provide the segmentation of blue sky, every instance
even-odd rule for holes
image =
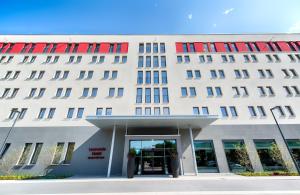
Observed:
[[[300,0],[0,0],[1,9],[0,16],[0,34],[176,34],[219,33],[258,33],[273,32],[277,33],[296,32],[300,32]]]

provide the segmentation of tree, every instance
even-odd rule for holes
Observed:
[[[3,157],[0,161],[0,175],[11,175],[14,171],[14,169],[13,169],[16,164],[18,160],[18,155],[16,150],[12,150],[4,156]]]
[[[246,171],[253,171],[250,159],[249,158],[245,144],[235,144],[234,146],[239,164],[245,167],[246,169]]]
[[[271,147],[268,151],[270,156],[274,162],[275,162],[279,165],[284,167],[284,169],[287,169],[287,167],[282,158],[281,153],[276,143],[273,142],[271,145]]]

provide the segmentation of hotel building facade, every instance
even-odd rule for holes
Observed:
[[[178,153],[181,175],[195,175],[208,172],[226,172],[285,170],[296,171],[300,163],[300,78],[300,34],[242,34],[240,35],[0,35],[0,132],[1,152],[0,157],[2,174],[9,172],[28,174],[53,174],[115,176],[126,175],[127,154],[130,149],[136,149],[136,175],[170,174],[170,153],[176,149]],[[287,148],[272,115],[271,107],[286,140]],[[295,159],[295,164],[289,150]]]

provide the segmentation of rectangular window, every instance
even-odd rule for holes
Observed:
[[[143,71],[138,71],[138,75],[136,76],[138,76],[137,80],[137,84],[143,84]],[[155,76],[154,79],[155,81]]]
[[[225,140],[227,141],[223,141],[224,148],[227,161],[231,172],[243,172],[248,171],[252,172],[253,170],[250,159],[249,158],[246,147],[243,140]]]
[[[208,107],[202,107],[202,115],[209,115],[209,112]]]
[[[149,116],[150,114],[151,116],[151,108],[149,107],[145,107],[145,115]]]
[[[103,108],[97,108],[96,111],[96,116],[101,116],[103,111]]]
[[[300,167],[300,140],[298,139],[294,139],[296,140],[287,140],[288,147],[291,152],[293,156],[293,157],[297,163],[297,166]]]
[[[109,95],[107,96],[112,97],[113,97],[115,92],[115,88],[109,88]]]
[[[36,164],[40,153],[42,149],[43,143],[36,143],[34,151],[30,161],[31,166],[32,165]]]
[[[289,117],[295,117],[295,115],[294,111],[293,111],[291,106],[285,106],[285,108],[289,114]]]
[[[105,80],[109,78],[109,71],[104,71],[104,74],[103,79],[105,79]]]
[[[47,118],[50,119],[51,119],[55,116],[54,115],[56,108],[50,108]]]
[[[160,80],[162,80],[162,84],[167,84],[168,82],[167,76],[167,72],[166,71],[162,71],[161,74],[162,79]]]
[[[136,107],[135,111],[135,115],[142,115],[142,108],[140,107]]]
[[[211,76],[212,79],[216,79],[217,78],[217,74],[215,70],[210,70]]]
[[[28,158],[32,144],[33,143],[25,143],[25,146],[23,150],[20,158],[17,164],[19,165],[23,165],[27,163],[26,162]]]
[[[163,107],[163,115],[170,115],[170,111],[169,107]]]
[[[116,79],[118,74],[118,71],[112,71],[112,75],[111,79]]]
[[[228,115],[227,108],[223,106],[220,107],[220,108],[222,116],[223,117],[228,117]]]
[[[154,103],[160,103],[160,89],[158,88],[154,88]]]
[[[219,76],[220,79],[224,79],[225,78],[225,74],[223,70],[218,70]]]
[[[169,103],[169,97],[168,92],[168,88],[162,88],[163,104],[164,103]]]
[[[0,155],[0,159],[2,159],[10,147],[11,145],[11,143],[5,143],[4,147],[3,147],[2,151],[0,151],[1,152]]]
[[[97,95],[98,88],[92,88],[91,98],[92,97],[96,97]]]
[[[190,92],[190,95],[191,97],[195,97],[196,95],[196,91],[195,87],[191,87],[189,88]]]
[[[127,62],[127,56],[122,56],[122,62],[123,64]]]
[[[151,56],[146,56],[146,67],[151,67]]]
[[[154,56],[153,59],[153,67],[159,67],[159,61],[158,56]]]
[[[165,43],[160,43],[160,53],[165,53]]]
[[[83,90],[82,97],[88,97],[89,89],[90,88],[84,88]]]
[[[193,71],[189,70],[187,70],[186,73],[187,73],[187,77],[188,79],[192,79],[193,77]]]
[[[199,140],[195,140],[194,142],[195,152],[196,159],[197,169],[199,173],[216,173],[218,172],[218,168],[217,164],[216,157],[213,145],[213,141],[207,140],[202,140],[204,141]]]
[[[214,94],[213,95],[213,91],[212,87],[207,87],[207,92],[208,96],[213,96]]]
[[[146,88],[145,91],[145,103],[151,103],[151,88]]]
[[[200,70],[195,70],[195,77],[196,79],[200,79],[201,77],[201,75]]]
[[[166,67],[166,57],[165,56],[161,56],[161,67],[164,68]]]
[[[203,55],[199,56],[200,63],[205,63],[205,59]]]
[[[151,71],[146,71],[146,75],[145,82],[147,84],[151,84]]]
[[[242,78],[241,74],[239,70],[234,70],[235,76],[235,78],[239,79]]]
[[[78,108],[77,114],[76,118],[82,118],[83,116],[84,108]]]
[[[235,107],[233,106],[231,106],[229,107],[232,117],[237,117],[238,115],[238,114]]]
[[[184,56],[185,63],[190,63],[190,57],[188,56]]]
[[[284,162],[281,156],[280,150],[275,142],[275,140],[254,140],[257,152],[264,170],[265,171],[284,170],[285,170],[284,166]]]
[[[183,61],[182,56],[177,56],[177,63],[182,63]]]
[[[153,53],[158,53],[158,43],[153,43]]]
[[[65,158],[63,164],[70,164],[72,159],[73,153],[75,147],[75,143],[73,142],[69,142],[68,145]]]
[[[73,117],[74,109],[75,108],[70,108],[68,109],[67,118],[70,119]]]
[[[139,69],[141,67],[143,67],[143,56],[139,56],[138,61],[138,65]]]
[[[266,113],[263,106],[257,106],[258,113],[259,113],[261,117],[265,117],[266,115]]]
[[[256,117],[257,115],[254,107],[252,106],[248,106],[248,109],[251,117]]]
[[[183,97],[187,97],[188,96],[187,89],[186,87],[181,87],[181,96]]]
[[[199,109],[199,107],[193,107],[193,114],[195,115],[199,115],[200,114]]]
[[[72,89],[71,88],[67,88],[65,92],[65,97],[70,97],[71,91]]]
[[[115,56],[114,61],[114,63],[119,63],[120,59],[120,56]]]
[[[218,96],[222,96],[222,91],[220,87],[215,87],[217,97]]]
[[[38,116],[38,119],[43,119],[46,111],[46,108],[41,108]]]
[[[154,115],[158,116],[159,114],[160,116],[160,107],[154,107]]]
[[[245,63],[251,62],[250,61],[250,59],[248,55],[244,55],[244,59]]]
[[[106,113],[104,113],[108,116],[112,115],[112,108],[106,108]]]
[[[122,97],[124,93],[124,88],[118,88],[118,92],[117,96],[120,97]]]
[[[153,74],[154,82],[153,80],[154,84],[159,84],[159,72],[158,71],[154,71]]]
[[[144,43],[139,43],[139,53],[144,53]]]
[[[188,51],[187,43],[184,43],[182,44],[183,48],[183,52],[185,53],[189,52]]]
[[[146,53],[151,53],[151,43],[146,43]]]
[[[142,99],[143,89],[141,88],[137,88],[137,94],[136,99],[136,103],[142,103]]]

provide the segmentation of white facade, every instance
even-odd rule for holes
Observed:
[[[0,35],[0,43],[8,42],[12,43],[23,42],[30,43],[39,42],[62,43],[96,43],[100,42],[119,43],[128,42],[128,53],[34,53],[1,53],[0,56],[14,56],[10,63],[5,63],[5,59],[0,65],[0,96],[5,93],[5,89],[10,89],[9,93],[4,97],[0,99],[0,115],[1,143],[3,142],[7,132],[14,120],[9,118],[12,108],[27,108],[24,118],[17,121],[14,129],[7,141],[12,144],[7,153],[16,145],[17,152],[21,154],[25,143],[33,143],[31,150],[32,154],[34,144],[40,142],[50,146],[55,146],[57,142],[75,142],[75,150],[80,152],[78,163],[71,168],[62,167],[59,171],[74,174],[92,174],[93,167],[99,165],[99,174],[106,174],[106,168],[109,157],[109,152],[111,140],[111,131],[104,136],[100,132],[99,147],[106,146],[105,160],[87,161],[88,151],[79,151],[80,147],[95,135],[100,130],[86,120],[86,116],[96,115],[96,108],[103,108],[103,116],[107,107],[112,109],[112,116],[129,116],[136,115],[136,108],[141,108],[144,116],[146,106],[154,115],[154,107],[159,107],[161,115],[164,108],[169,108],[170,115],[193,115],[193,109],[199,108],[202,115],[201,107],[207,107],[210,115],[218,115],[219,119],[208,126],[194,132],[194,140],[213,140],[219,172],[228,172],[229,170],[223,147],[222,140],[244,140],[249,152],[249,157],[255,171],[262,171],[262,166],[257,155],[253,141],[257,139],[275,139],[282,153],[284,160],[291,162],[290,157],[279,134],[270,110],[273,106],[282,106],[284,116],[274,109],[275,115],[284,132],[287,139],[300,139],[300,107],[299,94],[300,54],[300,48],[296,48],[297,51],[253,52],[196,52],[180,53],[176,52],[176,42],[188,43],[199,42],[275,42],[279,41],[292,42],[299,42],[300,34],[264,34],[248,35],[78,35],[42,35],[30,36],[24,35],[8,36]],[[192,161],[192,150],[183,149],[182,160],[187,174],[193,173],[192,165],[188,161]],[[116,169],[115,174],[120,174],[120,165],[124,164],[126,152],[121,145],[117,150],[121,156],[111,160],[119,162],[111,166]],[[153,67],[154,56],[158,56],[161,64],[161,56],[166,57],[166,67]],[[165,52],[153,53],[153,43],[165,43]],[[122,127],[116,142],[123,146],[129,141],[124,138],[125,131]],[[72,89],[69,97],[56,97],[58,88],[63,88],[63,95],[68,87]],[[151,53],[139,53],[139,46],[143,42],[146,51],[146,43],[151,43]],[[143,103],[136,103],[137,88],[143,88]],[[151,88],[151,103],[145,103],[145,88]],[[154,88],[160,88],[160,103],[154,103]],[[161,88],[168,88],[168,103],[163,103]],[[37,56],[33,63],[22,63],[25,56]],[[137,84],[138,71],[143,71],[144,84]],[[79,63],[69,63],[70,56],[83,57]],[[162,85],[161,78],[161,71],[167,71],[167,83]],[[151,84],[145,84],[145,77],[146,71],[151,71]],[[154,71],[159,71],[159,84],[153,84],[153,78]],[[56,63],[45,63],[48,56],[52,56],[52,62],[56,56],[60,56]],[[92,63],[93,56],[97,56],[97,61],[104,55],[104,63]],[[144,68],[138,68],[139,55],[144,57]],[[67,118],[68,108],[75,108],[73,118]],[[228,117],[222,116],[220,107],[227,107]],[[151,56],[151,67],[145,67],[146,56]],[[56,108],[52,119],[47,118],[50,108]],[[76,118],[78,108],[84,108],[82,117]],[[38,118],[41,108],[47,108],[43,118]],[[257,116],[250,116],[249,107],[253,106]],[[83,148],[88,148],[92,145],[98,148],[97,139]],[[89,88],[88,97],[82,97],[84,88]],[[91,97],[92,88],[98,88],[96,97]],[[109,88],[115,88],[114,97],[109,97]],[[190,87],[195,87],[196,95],[192,97],[190,93]],[[208,96],[207,87],[212,87],[214,95]],[[217,96],[215,87],[221,87],[222,95]],[[117,97],[118,88],[123,88],[123,96]],[[19,88],[15,97],[10,98],[14,88]],[[34,97],[29,97],[32,88],[37,88]],[[42,97],[37,97],[41,88],[46,88]],[[46,71],[41,79],[36,79],[40,71]],[[79,79],[80,71],[86,71],[84,79]],[[258,87],[262,87],[267,95],[260,95]],[[185,132],[181,131],[181,143],[185,142]],[[63,71],[69,71],[67,78],[62,79]],[[92,78],[86,79],[88,71],[93,71]],[[188,96],[184,97],[181,90],[187,88]],[[239,70],[243,78],[237,78],[235,70]],[[11,79],[16,71],[21,71],[16,79]],[[33,71],[38,71],[34,79],[29,78]],[[195,71],[200,71],[201,77],[195,79]],[[266,116],[258,110],[257,106],[262,106]],[[243,76],[243,69],[249,73],[248,79]],[[231,112],[230,107],[235,107],[237,117]],[[249,56],[251,62],[245,62],[244,54]],[[184,62],[178,63],[177,56],[182,56]],[[120,56],[120,63],[114,63],[116,56]],[[54,78],[57,71],[61,71],[59,79]],[[112,71],[117,71],[117,77],[112,79]],[[188,78],[187,71],[192,71],[193,78]],[[105,71],[109,71],[109,79],[104,78]],[[204,56],[206,62],[200,62],[199,56]],[[229,62],[229,56],[234,56],[235,62]],[[227,56],[228,62],[223,62],[222,55]],[[8,71],[12,71],[10,78],[5,78]],[[216,71],[217,78],[212,78],[212,71]],[[271,55],[273,61],[269,62],[266,55]],[[212,62],[207,62],[207,56],[212,56]],[[122,56],[127,56],[127,61],[122,63]],[[189,56],[191,62],[185,62],[185,56]],[[225,78],[220,78],[220,71],[225,74]],[[252,54],[256,56],[257,61],[253,62]],[[285,75],[283,69],[287,70],[290,76]],[[271,87],[274,94],[270,94],[268,87]],[[292,61],[288,55],[292,55],[296,61]],[[261,70],[265,73],[265,77],[259,74]],[[285,86],[292,92],[288,95]],[[275,55],[281,60],[276,62]],[[80,158],[84,167],[80,167]],[[243,91],[245,86],[248,95]],[[240,94],[236,94],[236,86]],[[292,70],[298,75],[293,75]],[[292,114],[288,109],[292,108]],[[190,144],[186,143],[189,149]],[[90,170],[85,172],[85,168]]]

